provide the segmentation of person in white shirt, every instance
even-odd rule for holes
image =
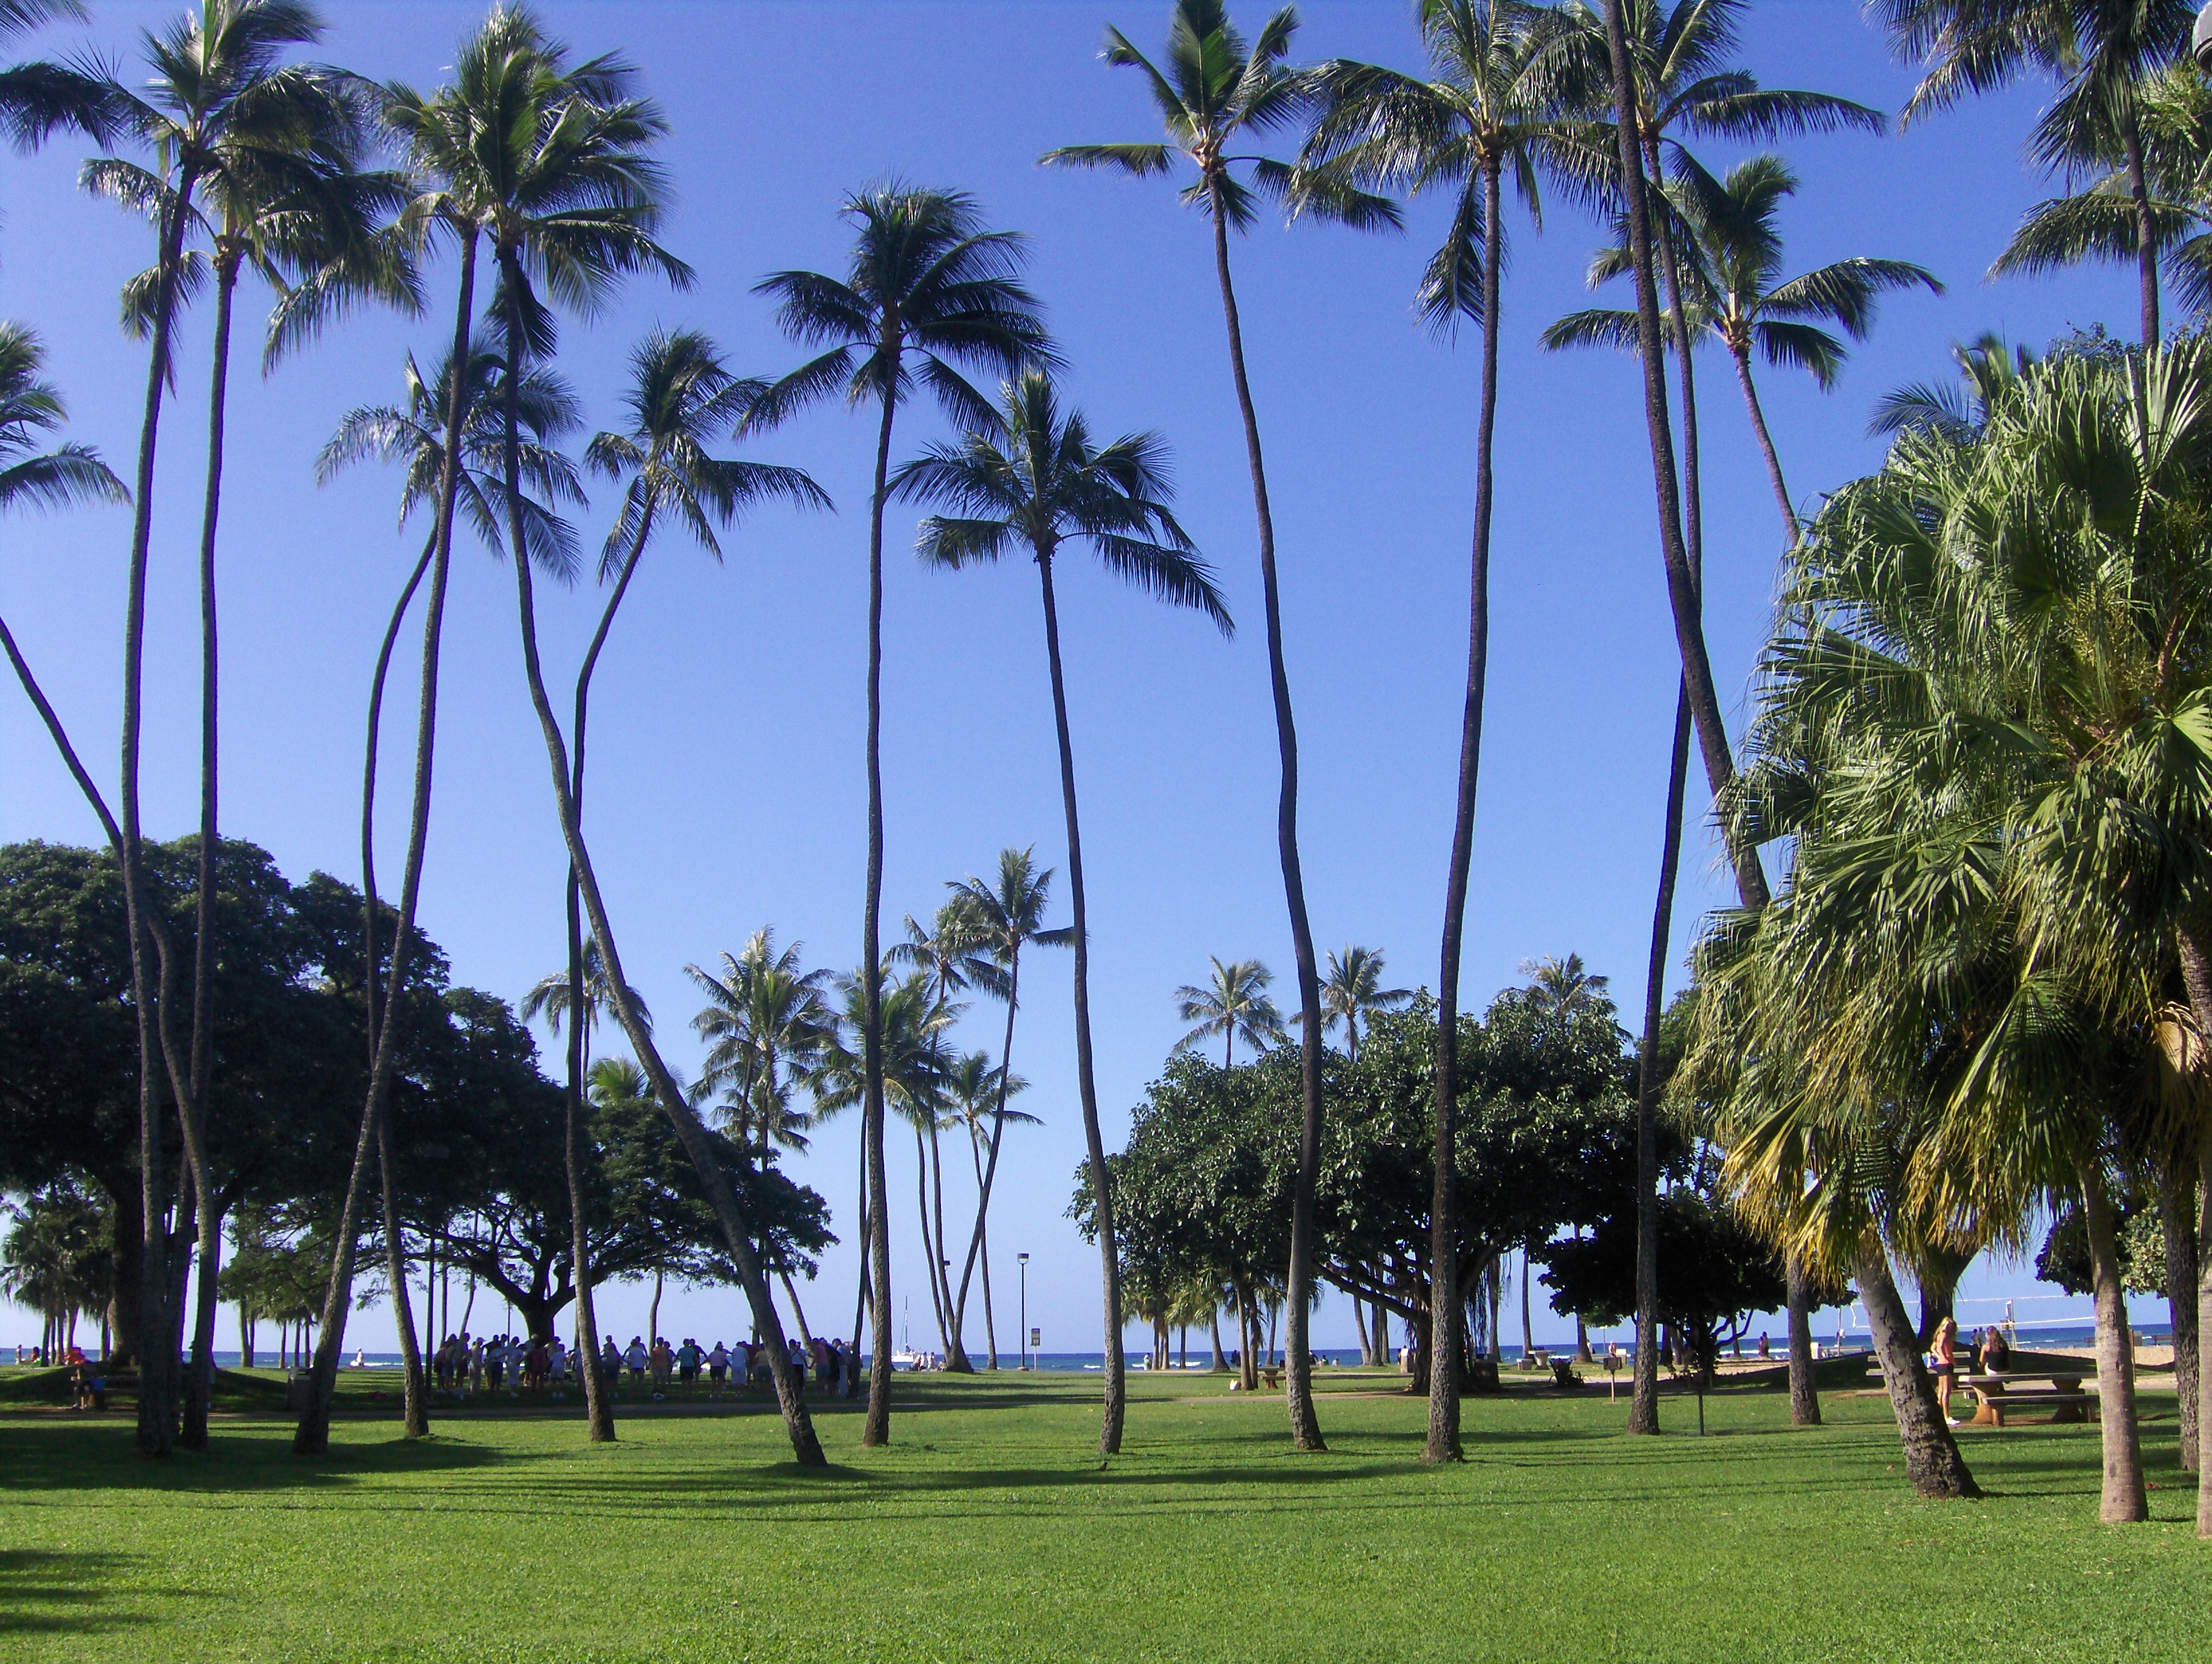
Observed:
[[[565,1387],[568,1370],[568,1351],[564,1344],[556,1337],[551,1343],[548,1356],[548,1369],[550,1381],[556,1388]]]

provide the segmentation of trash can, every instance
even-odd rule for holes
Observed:
[[[307,1406],[312,1380],[312,1370],[295,1370],[289,1373],[286,1379],[286,1410],[294,1412],[304,1412]]]

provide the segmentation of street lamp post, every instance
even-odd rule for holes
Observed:
[[[1020,1312],[1021,1338],[1024,1362],[1022,1367],[1025,1373],[1030,1369],[1029,1339],[1030,1333],[1026,1321],[1026,1268],[1030,1257],[1027,1251],[1018,1254],[1020,1272]]]

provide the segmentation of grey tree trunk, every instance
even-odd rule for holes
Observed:
[[[1297,829],[1298,772],[1297,743],[1282,643],[1281,611],[1271,507],[1228,257],[1226,209],[1217,186],[1211,197],[1217,272],[1224,314],[1236,392],[1243,423],[1257,520],[1273,697],[1281,771],[1278,817],[1278,840],[1303,1017],[1301,1043],[1302,1114],[1298,1165],[1293,1193],[1286,1288],[1287,1321],[1286,1401],[1294,1448],[1305,1452],[1326,1450],[1312,1396],[1307,1318],[1313,1286],[1314,1212],[1323,1107],[1322,1081],[1322,1023],[1318,972],[1304,895]]]
[[[2212,1333],[2212,1139],[2199,1139],[2197,1148],[2197,1325],[2199,1336]],[[2176,928],[2178,958],[2199,1035],[2212,1035],[2212,956],[2208,955],[2205,943],[2195,927],[2186,926]],[[2212,1464],[2200,1448],[2197,1532],[2199,1540],[2212,1540]],[[2199,1438],[2212,1426],[2212,1369],[2199,1369],[2197,1379]]]
[[[1095,1205],[1094,1219],[1102,1257],[1104,1393],[1099,1451],[1107,1456],[1119,1452],[1127,1406],[1122,1351],[1122,1303],[1114,1206],[1097,1102],[1089,1004],[1087,899],[1082,858],[1079,821],[1050,550],[1039,548],[1037,559],[1060,771],[1065,829],[1067,841],[1074,968],[1073,983],[1079,1090]]]
[[[2160,1202],[2160,1220],[2166,1260],[2166,1291],[2173,1342],[2181,1465],[2185,1471],[2197,1471],[2200,1459],[2200,1329],[2196,1300],[2199,1271],[2196,1225],[2198,1204],[2197,1176],[2191,1163],[2184,1158],[2167,1163]]]
[[[896,404],[889,390],[884,393],[872,500],[867,640],[866,764],[868,826],[862,967],[864,977],[864,1080],[862,1146],[872,1233],[868,1242],[873,1305],[868,1400],[861,1441],[864,1448],[880,1446],[889,1439],[892,1382],[890,1295],[882,1045],[880,916],[883,855],[883,823],[880,757],[883,585],[882,553],[889,458]]]
[[[987,1220],[1006,1124],[1006,1112],[1011,1074],[1011,1052],[1018,996],[1019,940],[1015,941],[1008,957],[1007,1017],[1000,1065],[1000,1079],[988,1157],[979,1175],[977,1208],[955,1306],[955,1330],[962,1328],[971,1278],[980,1266],[983,1278],[986,1322],[989,1349],[989,1369],[998,1369],[995,1332],[992,1321],[987,1240]]]
[[[1659,1028],[1663,1012],[1663,987],[1680,849],[1692,720],[1686,684],[1679,684],[1669,767],[1669,786],[1663,825],[1662,859],[1648,961],[1643,1031],[1638,1048],[1636,1218],[1636,1331],[1629,1432],[1656,1436],[1659,1431],[1657,1124]]]
[[[1820,1425],[1821,1417],[1813,1354],[1809,1284],[1802,1260],[1794,1254],[1786,1257],[1788,1335],[1788,1376],[1793,1426]]]
[[[2081,1174],[2084,1221],[2092,1263],[2096,1321],[2095,1344],[2102,1464],[2100,1516],[2104,1523],[2134,1522],[2148,1519],[2147,1490],[2141,1454],[2133,1353],[2119,1257],[2116,1218],[2101,1170],[2092,1162],[2083,1163]]]
[[[1875,1347],[1899,1424],[1909,1480],[1917,1494],[1931,1499],[1972,1498],[1980,1495],[1937,1401],[1931,1380],[1922,1362],[1914,1330],[1878,1240],[1870,1232],[1853,1266],[1861,1297],[1868,1311]]]

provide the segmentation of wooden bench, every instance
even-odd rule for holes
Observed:
[[[1262,1387],[1268,1391],[1277,1390],[1281,1385],[1281,1370],[1276,1365],[1263,1366],[1260,1371]]]
[[[2095,1393],[2081,1391],[2081,1382],[2094,1371],[2084,1369],[1958,1376],[1955,1382],[1975,1394],[1976,1409],[1967,1425],[2003,1428],[2008,1419],[2048,1411],[2052,1424],[2081,1424],[2089,1419],[2088,1410],[2097,1403]]]

